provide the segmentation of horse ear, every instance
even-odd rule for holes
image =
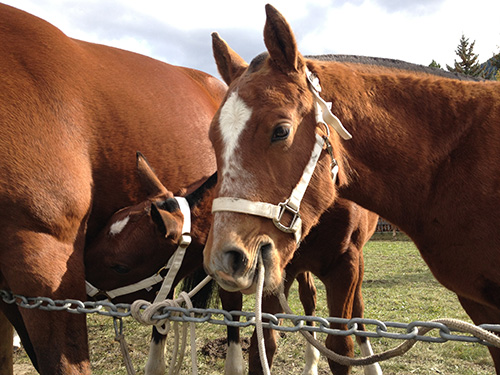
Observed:
[[[182,223],[179,222],[180,218],[176,217],[171,213],[164,210],[160,210],[153,202],[151,205],[151,217],[153,221],[162,235],[166,238],[171,238],[177,240],[181,234],[182,228]]]
[[[219,73],[228,86],[235,79],[239,77],[248,66],[244,59],[239,56],[236,52],[232,50],[224,40],[220,37],[218,33],[214,32],[212,35],[212,44],[214,57]]]
[[[141,184],[147,192],[149,196],[154,196],[163,195],[167,193],[168,189],[162,184],[145,157],[142,153],[138,152],[136,153],[137,163],[137,168]]]
[[[284,17],[271,5],[267,4],[265,7],[267,17],[264,29],[264,41],[269,53],[271,61],[285,74],[301,72],[305,67],[302,57],[298,51],[296,41],[292,29]]]

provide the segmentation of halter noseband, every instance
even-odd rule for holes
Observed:
[[[155,285],[163,281],[162,285],[156,296],[154,302],[162,301],[166,298],[170,291],[176,276],[181,266],[187,248],[191,242],[191,238],[190,234],[191,228],[191,213],[189,204],[184,197],[174,197],[178,203],[184,218],[183,220],[182,235],[178,243],[178,247],[175,252],[170,258],[167,264],[164,266],[153,275],[136,283],[126,286],[114,289],[110,291],[103,291],[93,286],[90,282],[86,281],[86,292],[89,297],[93,297],[100,294],[104,295],[110,300],[120,296],[130,294],[138,291],[144,289],[148,291]],[[168,274],[164,277],[160,274],[164,269],[168,269]]]
[[[345,129],[340,121],[330,110],[331,104],[324,101],[320,96],[321,88],[318,78],[306,68],[306,74],[310,89],[314,96],[315,116],[317,125],[322,124],[326,128],[327,136],[322,136],[315,134],[316,140],[309,161],[306,166],[302,176],[288,199],[276,205],[268,203],[251,201],[242,198],[228,197],[220,197],[213,200],[212,212],[234,212],[259,216],[271,219],[277,228],[286,233],[293,233],[297,244],[299,243],[302,235],[302,222],[299,211],[300,205],[315,169],[322,151],[325,146],[332,160],[331,172],[333,181],[335,181],[338,173],[338,165],[333,156],[333,148],[329,140],[329,129],[328,125],[332,126],[343,139],[347,140],[352,138],[351,134]],[[292,215],[292,219],[288,225],[282,223],[282,219],[286,211]]]

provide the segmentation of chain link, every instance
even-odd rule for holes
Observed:
[[[448,341],[459,341],[491,345],[473,335],[455,334],[445,324],[437,322],[415,321],[410,323],[384,322],[374,319],[357,318],[349,319],[330,317],[303,316],[287,314],[276,314],[262,313],[263,327],[285,332],[308,331],[343,336],[353,335],[374,338],[386,338],[402,340],[414,340],[427,342],[440,343]],[[114,304],[108,301],[81,301],[72,299],[60,300],[55,300],[45,297],[27,297],[15,294],[5,290],[0,290],[0,297],[7,304],[16,304],[23,308],[50,311],[65,311],[76,314],[97,314],[117,318],[131,317],[130,304]],[[205,323],[243,328],[255,325],[255,316],[254,312],[234,311],[227,311],[219,309],[209,309],[173,307],[164,307],[152,318],[159,321],[166,319],[179,322]],[[418,330],[421,326],[438,330],[437,334],[433,336],[418,335]],[[489,331],[500,333],[500,324],[483,324],[478,326]],[[330,328],[330,324],[345,324],[348,329],[344,330]],[[359,330],[359,324],[364,324],[366,330]],[[280,324],[281,320],[286,324]],[[145,304],[141,309],[146,308]]]

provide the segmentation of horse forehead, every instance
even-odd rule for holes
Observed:
[[[111,221],[111,225],[109,225],[108,235],[115,236],[123,232],[127,225],[133,222],[136,222],[148,212],[145,208],[151,203],[148,201],[139,204],[135,206],[122,208],[113,215]]]
[[[126,216],[118,219],[112,223],[109,230],[109,235],[114,236],[122,232],[130,220],[130,214]]]
[[[233,91],[223,105],[220,112],[219,119],[219,128],[223,144],[223,157],[226,167],[232,158],[238,146],[240,136],[247,124],[252,114],[252,110],[239,95],[237,91]]]

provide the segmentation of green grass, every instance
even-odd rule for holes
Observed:
[[[365,304],[365,317],[385,321],[408,322],[419,320],[425,321],[446,317],[470,321],[460,305],[455,295],[437,283],[419,255],[413,243],[403,236],[398,234],[398,240],[377,236],[378,240],[371,240],[365,247],[365,275],[363,289]],[[448,342],[444,344],[435,344],[420,342],[402,357],[392,359],[381,363],[384,374],[422,374],[473,375],[494,374],[494,368],[487,349],[483,345],[458,342]],[[90,314],[87,319],[89,327],[89,336],[93,374],[126,374],[118,344],[114,340],[113,320],[109,318]],[[279,339],[277,355],[274,362],[273,375],[302,374],[304,340],[299,334],[286,333]],[[126,318],[124,330],[130,349],[130,355],[138,374],[143,374],[149,344],[150,328],[141,326],[130,318]],[[209,341],[225,336],[225,328],[217,325],[204,324],[197,326],[197,349],[201,348]],[[218,358],[205,356],[198,350],[199,374],[223,374],[224,360]],[[18,371],[15,374],[35,374],[22,350],[14,356]],[[385,339],[371,339],[375,353],[397,346],[401,341]],[[327,316],[324,286],[317,281],[318,295],[318,316]],[[297,295],[297,289],[295,285],[291,290],[290,305],[298,314],[301,308]],[[326,359],[321,359],[319,374],[330,374]],[[245,310],[253,310],[254,298],[245,298]],[[182,374],[190,374],[190,361],[186,357]],[[250,336],[252,332],[251,327],[243,330],[243,336]],[[354,368],[352,373],[358,375],[363,374],[362,368]],[[367,329],[374,330],[374,326]]]

